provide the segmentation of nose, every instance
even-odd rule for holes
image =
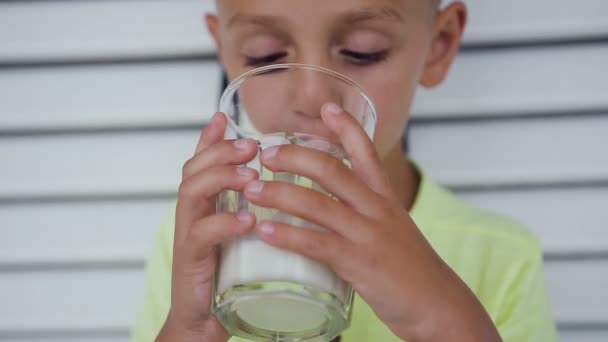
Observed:
[[[298,115],[304,115],[308,117],[319,117],[321,107],[328,102],[332,102],[342,104],[342,92],[340,88],[341,85],[339,81],[335,79],[330,75],[317,70],[304,68],[293,71],[291,76],[292,80],[288,83],[290,102],[292,107],[291,111]]]

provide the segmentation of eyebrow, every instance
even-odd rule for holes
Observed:
[[[404,19],[400,12],[391,7],[385,6],[387,7],[375,8],[367,8],[345,11],[339,15],[339,21],[349,25],[367,21],[375,21],[388,20],[403,23]],[[285,23],[286,20],[278,16],[260,15],[246,15],[237,13],[230,18],[228,22],[228,28],[237,24],[251,24],[261,26],[278,26]]]
[[[341,15],[341,20],[348,24],[353,24],[366,21],[372,21],[385,20],[396,21],[401,23],[404,22],[404,19],[400,12],[391,7],[386,6],[381,8],[366,8],[348,11]]]
[[[238,24],[250,24],[262,26],[276,26],[284,21],[279,17],[275,16],[261,15],[246,15],[237,13],[230,18],[227,26],[230,27],[234,26]]]

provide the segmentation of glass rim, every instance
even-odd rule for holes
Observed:
[[[290,69],[311,70],[320,72],[345,83],[357,89],[369,107],[371,118],[375,123],[377,120],[377,114],[375,106],[370,96],[361,85],[350,78],[336,71],[323,67],[310,64],[296,63],[280,63],[278,64],[273,64],[260,67],[247,71],[231,81],[222,93],[219,102],[219,111],[223,112],[227,108],[226,104],[233,96],[236,91],[244,82],[253,77],[278,69]],[[233,126],[236,126],[229,114],[224,112]],[[233,127],[239,131],[243,130],[239,127]]]

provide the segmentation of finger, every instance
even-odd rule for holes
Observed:
[[[196,154],[184,164],[182,171],[182,178],[185,179],[199,172],[203,169],[216,165],[223,165],[228,164],[237,165],[244,164],[254,158],[257,154],[257,143],[252,139],[240,139],[238,140],[228,140],[217,142],[207,147],[201,152]]]
[[[212,198],[219,194],[221,191],[228,190],[243,191],[246,184],[258,176],[257,171],[246,167],[227,165],[220,165],[204,169],[193,176],[183,181],[180,185],[178,197],[183,201],[187,201],[195,203]]]
[[[180,241],[186,238],[187,234],[186,229],[197,220],[204,216],[212,214],[215,210],[215,198],[221,191],[228,190],[242,191],[247,183],[259,176],[257,171],[251,169],[238,166],[228,165],[221,165],[204,169],[191,177],[182,181],[179,188],[178,197],[178,203],[176,211],[176,225],[175,238]]]
[[[333,231],[339,235],[355,241],[364,240],[366,235],[360,223],[365,219],[361,215],[339,202],[320,192],[297,185],[284,182],[264,182],[256,180],[247,184],[244,192],[246,197],[250,202],[262,207],[273,208],[311,222]]]
[[[267,148],[260,155],[264,166],[275,172],[288,172],[306,177],[316,182],[329,192],[356,211],[368,216],[372,216],[379,213],[382,209],[382,198],[367,185],[350,169],[340,160],[325,152],[295,145],[284,145]]]
[[[344,111],[341,107],[333,103],[328,103],[323,106],[321,112],[323,120],[330,129],[337,135],[351,162],[353,170],[370,188],[387,198],[393,198],[394,195],[390,188],[388,180],[382,169],[378,155],[372,142],[362,127],[353,116]]]
[[[207,216],[195,222],[190,228],[186,239],[187,245],[188,257],[192,260],[200,260],[208,257],[214,247],[225,241],[247,234],[253,230],[256,220],[253,214],[245,212],[239,213],[223,213]]]
[[[352,252],[352,248],[348,241],[335,234],[297,227],[280,222],[270,221],[264,221],[259,223],[256,229],[256,233],[259,238],[270,245],[274,246],[278,248],[291,251],[320,262],[327,265],[335,271],[339,270],[352,269],[346,264],[354,258],[347,257]]]
[[[223,139],[225,130],[227,125],[227,119],[225,115],[220,112],[216,112],[205,128],[202,130],[196,147],[195,154],[203,150],[207,147]]]

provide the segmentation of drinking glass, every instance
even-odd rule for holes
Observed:
[[[295,253],[273,247],[258,239],[254,233],[223,243],[220,247],[219,260],[214,279],[213,312],[231,335],[258,341],[329,341],[348,327],[350,323],[354,293],[352,287],[325,265]],[[335,157],[350,167],[350,162],[339,140],[323,123],[320,115],[321,107],[327,103],[336,103],[356,119],[372,141],[376,123],[376,111],[370,98],[358,84],[340,73],[316,66],[303,64],[275,64],[250,71],[233,80],[225,90],[220,100],[219,110],[229,117],[224,139],[252,138],[258,143],[258,155],[245,166],[258,170],[261,180],[287,182],[311,189],[337,200],[315,181],[293,173],[271,171],[262,166],[259,158],[262,151],[271,146],[292,144],[317,150]],[[217,212],[251,212],[257,217],[257,221],[268,220],[286,223],[304,229],[312,229],[330,233],[326,228],[272,208],[259,207],[249,202],[242,193],[230,190],[220,193],[217,202]]]

